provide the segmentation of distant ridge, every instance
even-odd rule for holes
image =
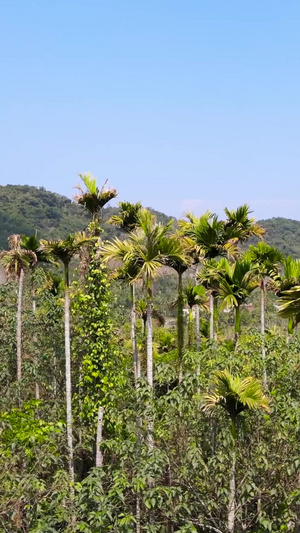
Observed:
[[[89,218],[82,208],[68,198],[56,193],[50,192],[41,187],[22,185],[0,186],[0,248],[7,248],[7,237],[14,233],[31,235],[36,232],[39,238],[50,238],[63,237],[70,233],[84,229],[89,222]],[[285,254],[300,258],[300,221],[279,217],[258,221],[266,230],[265,240],[271,245],[276,247]],[[103,220],[104,237],[110,238],[121,233],[114,227],[104,222],[112,215],[117,212],[117,208],[108,207],[103,210]],[[153,210],[159,221],[166,223],[171,217]]]

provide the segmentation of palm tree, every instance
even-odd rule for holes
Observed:
[[[18,293],[17,318],[17,331],[16,335],[17,349],[17,380],[21,382],[22,376],[22,301],[24,277],[25,270],[29,268],[32,265],[36,264],[37,260],[36,254],[32,250],[28,250],[21,247],[21,235],[15,234],[8,237],[9,250],[0,253],[0,258],[1,264],[5,267],[5,271],[8,277],[16,277],[19,286]]]
[[[288,290],[282,291],[280,295],[279,305],[277,309],[279,314],[281,317],[291,319],[293,322],[293,326],[297,325],[300,321],[300,285],[297,285]]]
[[[87,173],[79,175],[87,190],[83,190],[80,184],[76,186],[79,192],[79,193],[73,197],[78,204],[83,206],[88,213],[92,216],[92,222],[90,228],[92,234],[99,235],[100,229],[100,221],[103,207],[111,200],[117,197],[117,191],[113,188],[107,188],[107,179],[101,189],[98,188],[96,179],[92,177],[88,171]]]
[[[260,287],[261,301],[261,325],[262,347],[263,371],[263,379],[264,387],[266,387],[267,381],[265,362],[265,306],[267,282],[269,279],[274,280],[279,279],[280,262],[282,261],[283,257],[282,253],[275,248],[270,246],[264,242],[259,242],[256,246],[250,245],[247,257],[252,263],[252,274],[256,279]]]
[[[231,375],[228,371],[224,370],[217,373],[215,377],[213,391],[205,396],[203,410],[211,414],[220,405],[227,413],[231,420],[232,452],[230,476],[228,515],[227,526],[229,533],[233,533],[235,524],[236,494],[236,453],[237,431],[237,420],[241,413],[250,410],[257,410],[262,409],[269,413],[269,404],[268,400],[261,390],[260,384],[255,378],[249,377],[243,379]]]
[[[188,284],[184,289],[184,299],[187,304],[189,308],[189,322],[188,333],[189,331],[188,340],[188,345],[191,349],[193,345],[194,331],[194,322],[193,311],[196,307],[200,308],[205,311],[208,311],[208,299],[206,290],[204,286],[200,285],[196,285]],[[196,323],[196,332],[198,328]]]
[[[241,306],[246,300],[252,291],[257,287],[257,283],[251,278],[252,270],[252,265],[250,261],[246,259],[237,260],[235,263],[231,263],[226,259],[222,259],[219,264],[220,269],[219,278],[219,286],[218,297],[222,302],[221,309],[230,309],[234,308],[235,312],[235,343],[237,343],[241,328],[241,319],[240,310]]]
[[[170,241],[173,245],[176,255],[172,254],[166,259],[166,264],[177,272],[178,276],[177,314],[177,346],[179,370],[179,384],[182,380],[182,366],[184,343],[184,319],[183,315],[184,305],[183,279],[183,275],[192,263],[192,259],[189,253],[191,246],[191,241],[188,239],[181,236],[178,231],[170,237]]]
[[[250,207],[246,204],[240,206],[235,210],[224,209],[226,216],[225,226],[228,238],[232,230],[234,238],[238,239],[238,242],[246,242],[249,238],[254,236],[260,238],[264,235],[265,231],[260,225],[256,223],[254,218],[249,217],[251,213]]]
[[[71,496],[75,495],[73,486],[74,480],[73,442],[72,409],[71,365],[71,354],[70,331],[70,294],[69,296],[70,282],[69,269],[71,260],[78,254],[82,248],[93,240],[83,232],[79,232],[74,235],[70,235],[64,240],[60,239],[54,240],[41,240],[40,250],[48,256],[53,257],[60,261],[63,265],[64,269],[65,291],[65,304],[64,308],[65,314],[65,357],[66,371],[65,375],[66,383],[66,403],[67,425],[68,462],[70,479],[72,484],[71,489]]]
[[[285,300],[285,292],[300,284],[300,259],[294,259],[290,256],[283,259],[282,264],[282,272],[279,279],[275,281],[274,286],[274,291],[280,299],[283,295],[283,300]],[[292,317],[288,317],[288,333],[292,335],[294,326],[296,323]]]
[[[220,281],[220,266],[219,262],[215,259],[208,260],[204,260],[202,268],[198,273],[197,278],[200,282],[207,290],[209,294],[209,307],[210,313],[209,336],[212,341],[215,337],[215,323],[217,320],[217,315],[218,311],[217,304],[217,297],[219,289]]]
[[[36,313],[36,296],[34,274],[36,267],[39,263],[45,264],[53,262],[40,250],[40,243],[36,236],[36,235],[27,236],[22,234],[20,244],[21,248],[27,250],[31,250],[35,254],[37,261],[35,262],[31,262],[30,267],[32,275],[31,278],[32,302],[32,309],[34,316]],[[35,391],[36,399],[40,399],[40,390],[38,381],[36,379],[35,387]],[[36,337],[35,335],[33,341],[37,342],[36,341]],[[35,368],[37,363],[35,356]]]
[[[119,202],[119,206],[120,210],[118,215],[113,215],[108,221],[108,223],[112,224],[123,230],[124,232],[129,233],[135,230],[138,225],[139,216],[142,206],[140,202],[135,204],[128,202]]]

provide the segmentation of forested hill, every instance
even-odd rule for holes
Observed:
[[[90,220],[81,207],[77,205],[68,198],[52,192],[47,191],[43,188],[38,188],[30,186],[9,185],[0,187],[0,248],[7,248],[7,236],[16,233],[32,235],[37,231],[38,237],[47,238],[63,237],[70,233],[84,229]],[[286,254],[300,257],[300,221],[282,218],[273,218],[260,221],[261,225],[266,229],[266,241]],[[117,234],[118,230],[112,226],[104,223],[104,236],[111,237]],[[117,211],[117,209],[108,207],[103,210],[104,221]],[[165,223],[171,218],[162,213],[154,212],[160,221]]]
[[[9,185],[5,186],[0,186],[0,248],[7,248],[7,237],[14,233],[30,235],[36,232],[39,238],[49,238],[64,237],[70,233],[82,230],[86,227],[90,219],[85,213],[82,207],[73,202],[68,198],[58,194],[45,190],[43,187],[39,188],[31,186]],[[118,234],[118,230],[114,227],[104,223],[103,225],[105,237],[110,237]],[[105,221],[118,211],[116,208],[107,207],[103,209],[103,219]],[[153,211],[161,222],[165,222],[172,218],[160,213]]]

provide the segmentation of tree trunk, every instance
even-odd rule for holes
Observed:
[[[241,321],[240,306],[236,306],[238,307],[235,307],[235,348],[236,350],[237,346],[241,329]]]
[[[210,296],[209,302],[210,308],[210,340],[213,340],[214,338],[214,297],[211,291]]]
[[[100,446],[102,442],[103,424],[104,407],[100,406],[98,412],[97,428],[96,441],[96,457],[95,466],[98,467],[102,467],[103,463],[103,455]]]
[[[153,351],[152,328],[152,299],[151,282],[149,278],[147,280],[147,381],[152,392],[153,390]],[[151,411],[151,407],[149,404],[148,409],[149,411],[147,428],[148,430],[148,443],[149,451],[152,451],[154,447],[153,434],[153,419]]]
[[[69,277],[68,266],[65,266],[65,369],[66,373],[65,377],[66,381],[66,404],[67,426],[68,463],[71,486],[70,492],[72,498],[74,495],[74,471],[73,448],[73,438],[72,415],[72,398],[71,375],[71,355],[70,332],[70,308],[69,285]]]
[[[182,380],[182,361],[183,357],[184,337],[184,331],[183,310],[184,300],[183,296],[182,273],[178,271],[178,294],[177,317],[177,341],[178,353],[179,375],[179,384]]]
[[[22,297],[23,293],[24,275],[24,271],[25,270],[21,269],[19,279],[18,299],[17,312],[17,339],[16,337],[17,345],[17,380],[21,382],[22,376]]]
[[[36,374],[38,373],[36,372],[37,366],[37,358],[36,353],[34,353],[34,357],[35,375],[35,379],[36,377],[35,384],[35,396],[36,400],[39,400],[40,398],[40,389]],[[36,297],[34,288],[33,287],[32,294],[32,308],[33,314],[35,317],[36,313]],[[34,335],[33,340],[33,345],[36,347],[37,340],[36,335]]]
[[[232,418],[232,437],[233,441],[232,460],[230,472],[230,481],[229,494],[228,517],[228,533],[234,533],[235,519],[235,510],[236,488],[236,431],[235,422]]]
[[[267,386],[267,378],[265,360],[266,356],[265,351],[265,283],[264,279],[262,279],[260,289],[261,287],[261,328],[262,346],[262,350],[263,372],[263,386],[265,390]]]
[[[189,349],[192,349],[193,345],[194,335],[194,326],[193,309],[194,308],[190,307],[189,312],[188,331],[188,345]]]
[[[137,346],[136,333],[136,320],[135,297],[135,288],[134,284],[130,285],[131,295],[131,336],[133,351],[134,369],[134,373],[135,385],[137,385],[137,381],[141,376],[141,364]]]
[[[196,339],[196,351],[199,352],[200,352],[200,314],[199,305],[196,305],[195,308],[195,321]]]

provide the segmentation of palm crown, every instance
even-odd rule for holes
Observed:
[[[87,190],[82,189],[81,185],[76,186],[79,192],[74,198],[77,203],[84,206],[85,209],[92,215],[93,221],[98,220],[101,213],[103,207],[112,199],[116,198],[117,194],[116,189],[112,188],[106,188],[107,179],[101,189],[98,188],[96,179],[91,176],[89,172],[85,174],[79,174]]]
[[[110,223],[118,227],[128,233],[136,229],[139,221],[139,214],[142,208],[141,203],[133,204],[129,202],[119,202],[120,211],[118,215],[114,215],[107,221]]]
[[[263,393],[259,381],[252,377],[242,378],[232,376],[227,370],[216,372],[213,391],[205,396],[205,401],[203,409],[208,412],[212,412],[217,406],[223,407],[228,414],[234,419],[242,412],[248,410],[255,410],[262,409],[269,412],[269,403],[267,398]]]
[[[1,264],[5,267],[5,271],[8,276],[15,276],[19,278],[22,270],[24,270],[29,267],[36,264],[37,258],[35,252],[29,249],[24,249],[22,246],[21,236],[17,234],[13,234],[8,238],[9,248],[11,248],[0,253],[0,258]]]

